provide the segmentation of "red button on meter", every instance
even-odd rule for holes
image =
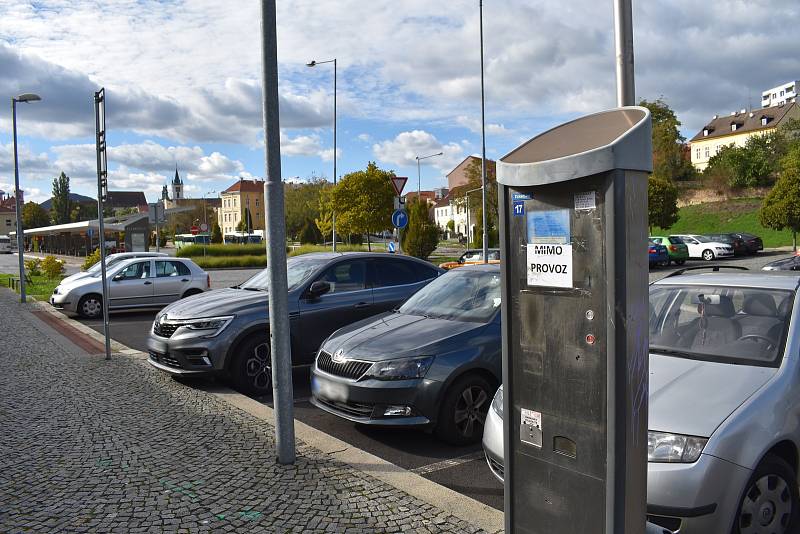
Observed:
[[[587,334],[585,338],[587,344],[591,345],[595,344],[596,340],[595,336],[592,334]]]

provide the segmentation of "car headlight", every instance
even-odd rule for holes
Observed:
[[[434,361],[434,356],[423,356],[425,357],[397,359],[379,362],[374,363],[366,373],[366,377],[381,380],[398,380],[419,378],[423,378]]]
[[[190,330],[199,331],[206,331],[210,332],[205,337],[214,337],[220,333],[231,323],[235,316],[220,316],[218,317],[201,318],[190,320],[181,320],[180,325]]]
[[[648,434],[648,462],[692,463],[698,460],[704,448],[708,441],[708,438],[689,436],[684,435],[650,431]]]
[[[58,287],[54,288],[53,293],[54,295],[58,295],[59,293],[59,287],[61,286],[56,286]]]
[[[503,415],[503,397],[504,397],[502,384],[498,389],[493,399],[491,406],[497,415],[502,419]]]

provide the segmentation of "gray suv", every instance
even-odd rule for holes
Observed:
[[[180,301],[165,308],[156,317],[148,340],[149,362],[163,371],[178,375],[214,372],[227,373],[239,390],[252,395],[262,395],[269,391],[271,380],[271,360],[268,331],[267,292],[268,271],[266,268],[239,286],[212,291]],[[289,311],[293,365],[311,365],[321,342],[334,331],[346,325],[396,307],[443,271],[430,263],[407,256],[396,256],[383,253],[319,253],[292,257],[287,261]]]

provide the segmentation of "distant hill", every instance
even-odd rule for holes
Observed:
[[[75,193],[70,193],[69,197],[71,202],[80,204],[85,203],[93,203],[97,201],[90,197],[82,195]],[[51,196],[51,198],[39,204],[41,207],[47,210],[51,209],[53,200]]]

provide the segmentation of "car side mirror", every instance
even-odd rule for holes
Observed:
[[[464,264],[466,260],[465,259],[464,257],[460,257],[458,261],[459,264]]]
[[[124,278],[122,274],[123,273],[117,273],[111,280],[116,282],[121,280]]]
[[[310,298],[315,299],[330,291],[331,287],[329,282],[321,280],[319,280],[312,283],[307,292]]]

